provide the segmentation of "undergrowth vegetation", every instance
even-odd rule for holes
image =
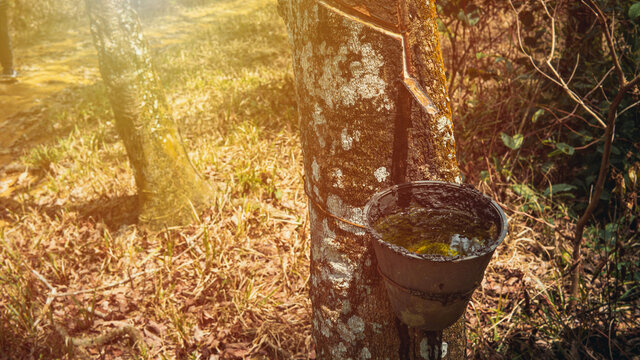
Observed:
[[[150,232],[137,228],[135,185],[123,146],[115,132],[112,114],[101,83],[71,87],[36,105],[6,117],[0,131],[13,131],[16,139],[0,161],[0,359],[98,358],[263,359],[313,358],[308,291],[309,241],[293,78],[286,32],[273,0],[219,0],[143,1],[134,1],[140,10],[156,66],[194,164],[215,188],[215,201],[189,226]],[[520,23],[525,49],[536,60],[549,51],[551,31],[543,8],[526,2],[439,1],[442,41],[454,112],[460,164],[467,181],[500,201],[510,219],[510,235],[498,249],[481,287],[476,291],[467,312],[468,351],[473,358],[520,359],[622,359],[640,355],[640,250],[638,238],[639,115],[634,105],[639,95],[635,89],[621,104],[605,192],[585,231],[583,273],[577,307],[570,308],[569,274],[574,266],[572,232],[587,204],[603,152],[602,128],[562,90],[534,69],[517,42],[516,18]],[[591,13],[576,12],[578,5],[559,1],[554,15],[562,19],[555,32],[561,37],[553,63],[594,112],[605,113],[614,88],[610,83],[611,54],[603,46],[587,47],[587,41],[602,43],[602,33]],[[20,1],[12,5],[19,49],[28,47],[35,33],[43,43],[61,27],[87,26],[81,0]],[[614,16],[624,71],[633,76],[638,67],[638,20],[629,18],[630,1],[600,3],[606,13]],[[105,341],[98,335],[117,329],[133,329],[129,335]],[[127,340],[139,336],[146,345],[137,349]]]
[[[115,132],[110,108],[101,83],[72,89],[50,99],[36,113],[27,111],[10,116],[9,122],[38,121],[31,131],[19,133],[28,145],[10,166],[3,166],[0,259],[0,358],[119,358],[240,358],[246,355],[261,358],[306,358],[310,348],[309,302],[307,298],[308,252],[306,205],[301,185],[301,155],[296,134],[295,92],[290,71],[287,37],[272,1],[222,1],[202,8],[182,9],[178,14],[149,19],[145,24],[159,70],[194,163],[215,187],[215,200],[194,225],[152,233],[137,229],[135,187],[124,149]],[[64,335],[86,340],[114,328],[125,328],[131,324],[148,345],[143,349],[131,348],[126,336],[113,342],[85,347],[64,343]],[[43,139],[48,129],[53,136]]]
[[[471,331],[476,357],[530,358],[534,357],[575,359],[630,358],[639,354],[640,247],[638,241],[639,218],[637,170],[640,165],[640,117],[637,109],[639,92],[637,85],[623,95],[619,104],[612,104],[619,92],[620,74],[629,81],[638,75],[640,47],[639,4],[629,1],[536,2],[510,1],[506,2],[445,0],[438,2],[445,60],[449,70],[449,90],[457,116],[455,122],[461,165],[469,181],[501,200],[522,231],[511,228],[511,236],[516,236],[527,256],[535,256],[544,268],[507,280],[509,291],[497,289],[498,299],[484,298]],[[610,164],[602,174],[602,192],[597,191],[603,156]],[[531,266],[514,260],[507,272]],[[611,147],[607,150],[607,128],[613,128]],[[574,292],[572,286],[576,269],[582,272]],[[574,240],[585,224],[584,242]],[[610,113],[615,125],[604,124]],[[587,213],[590,201],[595,207]]]

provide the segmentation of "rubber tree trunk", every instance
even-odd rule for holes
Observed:
[[[363,228],[363,206],[377,190],[401,182],[424,179],[460,182],[452,130],[451,114],[436,23],[435,3],[423,0],[365,0],[355,1],[279,0],[279,10],[288,27],[296,81],[305,172],[305,189],[308,195],[311,230],[311,290],[313,334],[319,359],[387,359],[428,358],[433,341],[420,332],[401,326],[391,311],[368,237]],[[463,359],[465,353],[464,318],[444,332],[443,339],[447,344],[447,359]]]
[[[139,19],[128,0],[86,0],[92,34],[99,58],[100,69],[114,113],[117,132],[124,142],[130,162],[134,170],[140,206],[139,221],[153,228],[189,223],[198,205],[205,203],[210,193],[208,185],[198,174],[189,159],[177,127],[167,103],[162,86],[152,65],[147,43],[144,39]]]

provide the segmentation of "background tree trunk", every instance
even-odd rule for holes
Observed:
[[[183,224],[190,221],[198,205],[205,202],[209,195],[209,187],[196,171],[191,163],[167,103],[162,86],[153,68],[147,44],[143,37],[139,19],[127,0],[86,0],[91,26],[91,31],[98,53],[101,73],[106,86],[115,117],[117,131],[124,142],[130,162],[134,170],[140,205],[140,222],[155,228],[162,226]]]
[[[363,207],[374,192],[395,183],[423,179],[461,182],[456,160],[449,102],[435,16],[435,3],[422,0],[371,0],[353,1],[279,0],[279,9],[288,27],[297,85],[299,114],[311,227],[311,296],[313,311],[313,334],[319,359],[394,359],[427,356],[429,343],[423,334],[404,327],[392,313],[367,234],[359,225],[364,224]],[[448,346],[446,359],[462,359],[465,353],[464,318],[442,335]]]

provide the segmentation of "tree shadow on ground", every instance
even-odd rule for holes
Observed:
[[[58,92],[23,110],[19,110],[7,116],[5,120],[0,122],[0,173],[4,172],[5,168],[16,161],[36,147],[43,145],[54,145],[58,140],[67,136],[75,129],[89,128],[97,124],[98,115],[87,111],[74,117],[68,113],[76,107],[83,103],[95,103],[96,99],[104,98],[104,88],[101,81],[93,84],[72,86]],[[105,106],[93,106],[94,111],[105,111]]]
[[[94,199],[85,202],[71,203],[63,205],[39,205],[33,202],[29,201],[22,203],[11,198],[0,198],[0,220],[10,222],[28,213],[35,212],[41,214],[46,214],[50,219],[62,218],[70,213],[76,213],[78,219],[99,223],[103,223],[107,227],[109,231],[116,231],[124,226],[136,224],[139,214],[138,195],[127,195],[112,197],[106,195],[102,195]]]
[[[90,201],[72,205],[69,208],[70,211],[75,211],[82,217],[104,223],[110,231],[116,231],[123,226],[137,224],[137,220],[139,215],[138,195],[127,195],[116,197],[111,197],[104,195],[99,198]]]

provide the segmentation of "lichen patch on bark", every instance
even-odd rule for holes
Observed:
[[[357,101],[371,100],[379,107],[385,107],[388,111],[394,105],[385,92],[387,85],[385,81],[381,76],[381,71],[384,65],[382,56],[375,51],[371,44],[361,42],[361,33],[364,25],[354,22],[348,24],[347,30],[349,35],[346,44],[340,46],[337,51],[331,51],[323,42],[319,48],[319,55],[326,57],[322,67],[323,71],[318,82],[319,86],[318,93],[329,107],[333,108],[338,105],[347,106],[355,105]],[[343,76],[347,55],[360,55],[360,60],[348,62],[348,77]]]
[[[382,183],[383,182],[388,178],[390,174],[386,168],[387,167],[379,167],[374,173],[374,175],[377,181]]]
[[[327,198],[327,208],[330,213],[357,225],[364,226],[365,222],[364,215],[364,211],[363,207],[358,207],[352,206],[344,202],[338,195],[330,194]],[[363,236],[367,232],[361,227],[355,226],[343,221],[337,221],[337,225],[344,231],[351,233],[358,236]]]

